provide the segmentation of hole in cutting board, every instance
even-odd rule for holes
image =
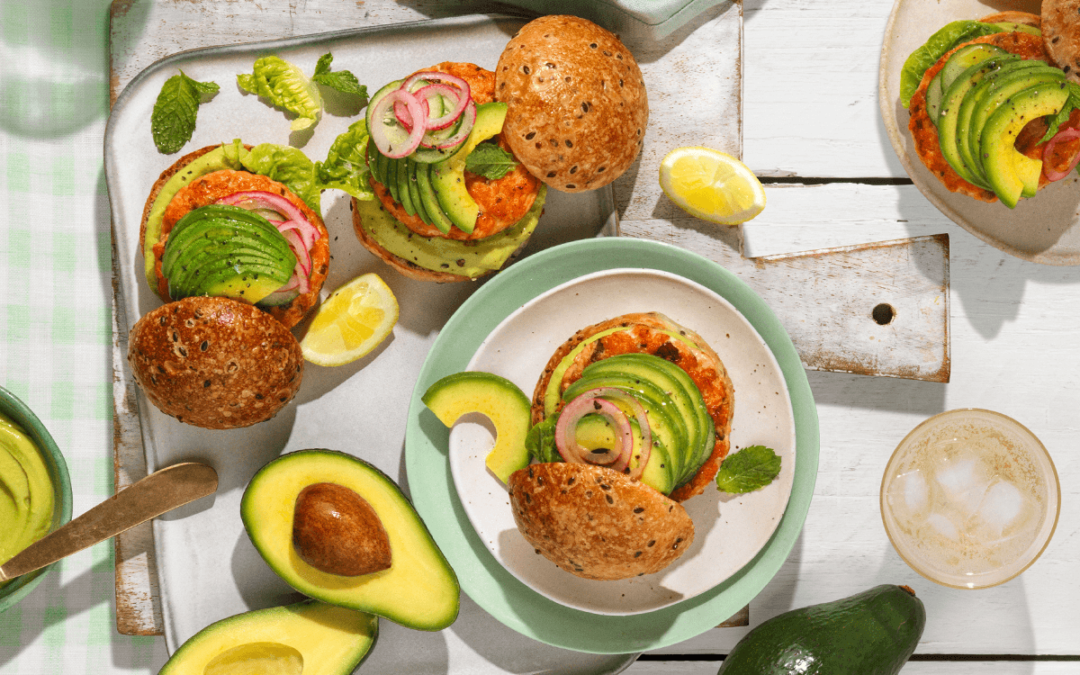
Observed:
[[[872,316],[875,322],[881,325],[887,325],[892,322],[892,321],[895,316],[895,309],[890,305],[886,303],[881,303],[874,307],[872,311]]]

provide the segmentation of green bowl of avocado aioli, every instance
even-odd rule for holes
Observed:
[[[0,386],[0,565],[5,562],[31,543],[70,520],[72,509],[72,492],[66,461],[50,434],[35,414],[20,399]],[[0,584],[0,612],[14,605],[34,588],[53,565]]]

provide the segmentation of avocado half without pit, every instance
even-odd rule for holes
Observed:
[[[261,468],[251,480],[241,501],[241,516],[250,539],[268,565],[295,590],[322,602],[376,615],[413,629],[435,631],[451,625],[459,613],[460,589],[457,577],[414,508],[395,482],[371,464],[349,454],[327,450],[305,450],[284,455]]]

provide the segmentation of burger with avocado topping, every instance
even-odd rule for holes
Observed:
[[[573,16],[544,16],[525,25],[509,42],[494,72],[466,63],[444,62],[387,85],[370,98],[366,120],[371,139],[366,156],[376,200],[353,199],[353,221],[357,236],[366,247],[404,275],[417,279],[445,282],[475,279],[499,270],[525,246],[539,222],[548,188],[572,193],[602,187],[624,173],[640,150],[649,111],[642,77],[634,58],[617,37],[593,23]]]
[[[1070,64],[1058,62],[1061,40],[1043,34],[1043,19],[1023,12],[1004,12],[973,21],[954,21],[938,31],[906,60],[901,73],[901,103],[910,109],[909,127],[919,159],[950,190],[986,202],[1000,201],[1012,209],[1021,199],[1034,197],[1039,190],[1070,175],[1080,160],[1080,86],[1068,79]]]
[[[511,474],[508,483],[515,522],[526,540],[559,567],[578,576],[595,579],[621,579],[660,571],[680,557],[694,540],[694,525],[681,502],[701,493],[714,478],[728,451],[735,392],[721,359],[700,336],[659,313],[634,313],[613,318],[582,329],[555,351],[544,370],[532,397],[532,426],[526,444],[536,462]]]
[[[269,144],[252,147],[237,142],[206,147],[184,156],[157,178],[145,207],[139,235],[147,282],[165,303],[191,296],[220,296],[255,305],[291,329],[315,306],[329,266],[329,237],[319,211],[319,190],[312,180],[314,165],[297,149]]]

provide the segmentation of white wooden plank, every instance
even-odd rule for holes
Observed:
[[[892,5],[891,1],[834,0],[825,4],[816,0],[746,0],[744,7],[744,49],[747,55],[744,70],[744,160],[758,175],[814,177],[907,177],[891,147],[878,113],[878,65],[884,30]]]

